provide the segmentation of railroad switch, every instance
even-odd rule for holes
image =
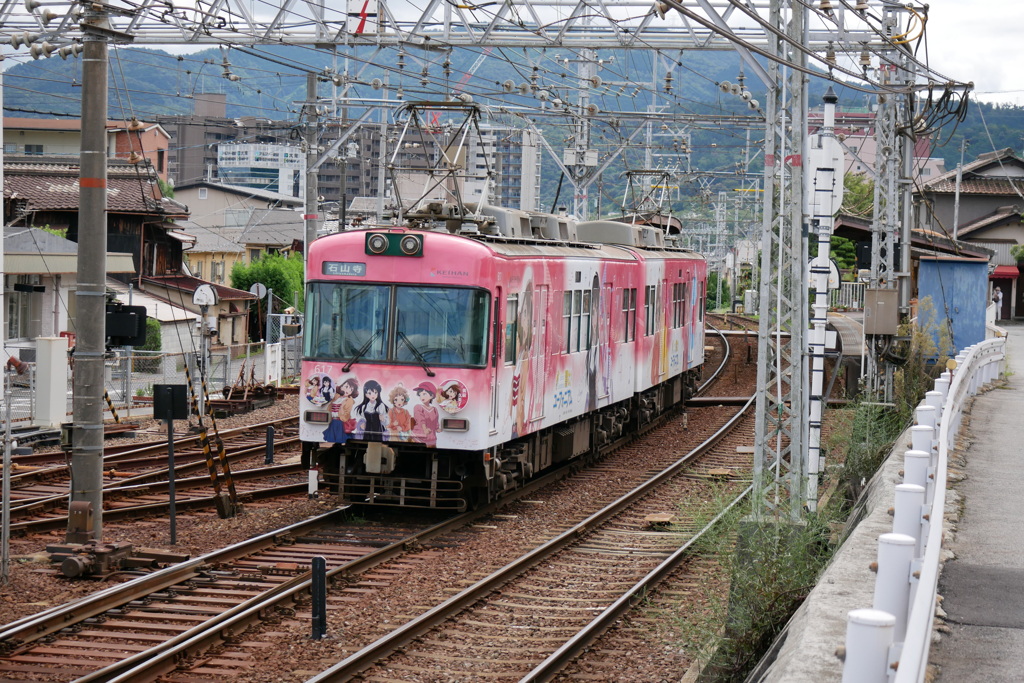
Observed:
[[[161,564],[182,562],[190,558],[188,554],[174,553],[152,549],[135,549],[133,544],[125,542],[101,543],[91,541],[84,544],[65,544],[51,545],[46,548],[53,563],[60,563],[61,573],[68,578],[105,578],[119,571],[131,569],[155,569]]]

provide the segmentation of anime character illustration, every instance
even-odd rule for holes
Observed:
[[[321,375],[311,375],[307,381],[306,386],[306,391],[305,395],[306,399],[316,406],[323,405],[324,401],[321,392]]]
[[[409,401],[409,393],[400,382],[389,392],[389,400],[392,406],[389,415],[389,433],[392,441],[411,441],[412,416],[406,407]]]
[[[438,404],[443,410],[449,414],[455,414],[465,407],[467,399],[467,390],[464,384],[457,380],[450,380],[440,385],[440,393],[441,399]]]
[[[345,443],[355,430],[356,421],[352,416],[352,410],[359,391],[359,383],[355,377],[349,377],[339,385],[335,398],[330,404],[331,422],[323,434],[324,441],[339,443]]]
[[[335,397],[335,393],[332,379],[327,375],[323,375],[321,382],[321,398],[322,402],[318,405],[322,405],[326,403],[330,403]]]
[[[437,390],[431,382],[423,381],[414,390],[421,403],[415,406],[413,413],[413,423],[412,436],[414,440],[432,447],[436,446],[436,433],[441,431],[439,414],[436,407],[432,404],[437,395]]]
[[[533,281],[527,280],[522,293],[517,324],[517,355],[512,384],[512,404],[514,420],[512,436],[514,438],[524,434],[527,420],[526,407],[530,402],[532,393],[530,370],[533,338]]]
[[[370,441],[386,441],[388,434],[387,429],[389,422],[388,407],[381,398],[382,388],[376,380],[369,380],[363,386],[363,400],[355,409],[358,422],[357,427],[357,437]]]

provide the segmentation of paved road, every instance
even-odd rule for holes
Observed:
[[[1024,681],[1024,325],[1004,324],[1009,333],[1007,356],[1009,375],[1007,386],[976,397],[971,414],[964,470],[965,478],[954,487],[962,498],[962,513],[950,546],[956,558],[946,562],[938,587],[944,599],[943,605],[952,632],[932,647],[930,662],[940,667],[939,681],[946,683],[985,682],[992,683]]]

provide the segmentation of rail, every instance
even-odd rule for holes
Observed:
[[[677,475],[697,457],[709,451],[726,435],[736,428],[755,403],[752,396],[745,406],[717,431],[673,464],[580,522],[486,577],[456,594],[308,680],[307,683],[326,683],[349,680],[392,653],[402,648],[440,624],[587,535]],[[714,519],[608,607],[595,617],[593,621],[569,639],[521,680],[526,681],[551,680],[558,671],[589,645],[614,621],[645,596],[651,587],[663,578],[682,561],[693,542],[717,523],[726,514],[723,509]],[[748,486],[728,505],[730,509],[748,496],[753,487]]]
[[[955,368],[941,376],[916,410],[917,425],[911,429],[912,449],[905,453],[904,483],[896,486],[892,533],[882,534],[879,540],[877,575],[872,608],[852,610],[848,616],[843,681],[862,683],[921,683],[925,679],[937,602],[937,586],[940,573],[948,457],[957,436],[966,403],[986,385],[999,378],[1005,356],[1005,336],[983,340],[957,355]]]

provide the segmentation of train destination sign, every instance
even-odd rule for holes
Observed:
[[[322,267],[322,274],[326,275],[341,276],[351,276],[362,277],[366,275],[366,264],[361,262],[347,262],[325,261]]]

